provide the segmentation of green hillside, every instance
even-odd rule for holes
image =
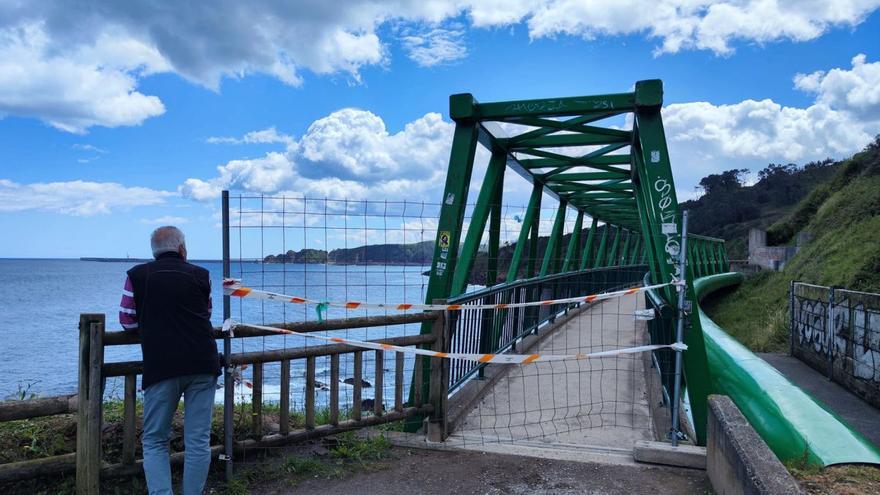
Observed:
[[[758,182],[749,186],[744,183],[748,169],[734,169],[704,177],[697,187],[705,193],[698,199],[682,203],[682,208],[689,211],[689,228],[692,232],[725,239],[729,258],[734,259],[745,259],[747,255],[747,237],[749,229],[754,227],[766,229],[780,220],[817,186],[828,182],[842,165],[831,160],[808,163],[802,167],[791,164],[770,164],[757,173]],[[777,239],[767,239],[772,244]]]
[[[856,290],[880,292],[880,137],[862,152],[833,166],[835,173],[830,179],[817,185],[790,211],[770,226],[767,240],[779,244],[790,243],[799,231],[811,232],[812,240],[779,272],[762,272],[749,278],[732,292],[707,302],[703,307],[717,323],[750,348],[757,351],[779,350],[787,345],[787,293],[790,281],[794,280],[823,285],[839,285]]]

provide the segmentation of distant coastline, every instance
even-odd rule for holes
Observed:
[[[101,257],[80,257],[79,261],[102,262],[127,262],[140,263],[153,261],[153,258],[123,258]],[[189,259],[188,261],[195,263],[215,262],[219,263],[223,261],[219,259]],[[252,262],[257,263],[261,261],[257,259],[251,260],[240,260],[236,259],[235,262]]]

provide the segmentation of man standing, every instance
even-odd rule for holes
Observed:
[[[143,438],[144,468],[149,494],[173,494],[169,461],[169,444],[172,420],[182,394],[184,401],[184,428],[185,460],[183,482],[183,495],[196,495],[202,493],[210,464],[210,434],[216,382],[220,372],[220,362],[210,319],[212,306],[209,272],[205,269],[188,263],[184,234],[175,226],[157,228],[151,235],[151,247],[155,261],[136,266],[128,271],[120,307],[119,319],[124,329],[140,332],[144,367],[142,385],[144,391]]]

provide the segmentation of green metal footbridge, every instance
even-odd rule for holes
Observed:
[[[680,302],[674,286],[648,294],[648,301],[660,317],[649,324],[652,343],[668,344],[676,341],[676,322],[682,317],[684,338],[682,395],[689,408],[697,444],[705,444],[708,394],[728,394],[781,460],[805,459],[825,466],[842,463],[880,463],[880,452],[823,406],[729,336],[700,310],[699,300],[713,291],[742,282],[742,275],[730,272],[723,240],[688,234],[682,239],[682,214],[677,197],[661,115],[663,89],[661,80],[638,81],[633,92],[590,96],[482,103],[469,94],[457,94],[450,97],[450,116],[456,123],[426,300],[510,302],[578,294],[586,288],[611,288],[642,283],[686,282],[685,298]],[[532,183],[532,191],[506,274],[499,273],[501,213],[505,175],[510,170]],[[510,333],[509,328],[532,329],[553,315],[536,311],[509,312],[493,318],[492,327],[471,340],[477,352],[502,352],[515,346],[518,335]],[[486,229],[488,242],[485,291],[465,294]],[[558,210],[543,253],[539,253],[540,206],[545,195],[558,202]],[[477,147],[482,145],[491,155],[478,195],[470,193]],[[483,370],[480,366],[451,369],[451,388]],[[674,397],[674,368],[668,368],[663,384],[669,397]],[[642,268],[639,277],[616,275],[608,267]],[[575,215],[573,231],[565,232],[567,215]],[[467,205],[474,205],[465,231]],[[684,246],[686,261],[684,271],[680,260]],[[422,333],[432,331],[427,323]]]

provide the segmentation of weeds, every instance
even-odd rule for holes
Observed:
[[[383,436],[377,436],[365,439],[358,438],[353,432],[348,432],[337,436],[338,444],[331,451],[331,456],[337,458],[362,463],[366,461],[371,461],[383,459],[388,457],[391,445],[389,441]]]
[[[40,396],[36,393],[31,391],[33,387],[41,382],[41,380],[32,380],[24,382],[19,381],[16,385],[16,391],[8,395],[4,400],[9,400],[18,401],[35,399]]]

